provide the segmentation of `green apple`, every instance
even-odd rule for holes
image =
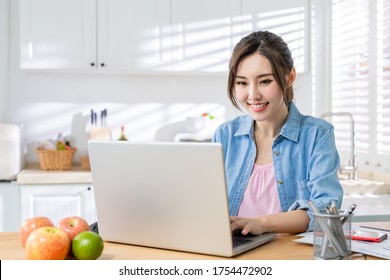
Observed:
[[[75,236],[72,241],[72,250],[73,254],[77,259],[82,260],[94,260],[100,257],[103,251],[104,247],[104,243],[100,235],[92,231],[83,231]]]

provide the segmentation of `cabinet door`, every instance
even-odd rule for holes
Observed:
[[[0,182],[0,232],[14,232],[19,230],[20,224],[20,205],[19,192],[19,188],[17,184],[12,182],[10,183],[6,183]]]
[[[153,71],[170,70],[170,0],[147,0],[139,1],[117,0],[98,0],[98,49],[99,67],[103,66],[107,69],[121,70],[142,72],[146,70]]]
[[[89,185],[44,185],[40,186],[34,185],[23,185],[21,188],[21,220],[23,221],[28,218],[39,216],[47,216],[56,224],[61,219],[70,216],[81,216],[90,224],[96,221],[96,214],[93,191],[93,187]]]
[[[240,34],[241,22],[240,11],[240,0],[200,0],[196,1],[190,0],[172,0],[172,70],[177,71],[216,72],[228,72],[228,65],[232,49],[236,43]]]
[[[26,69],[81,69],[96,68],[96,0],[21,0],[19,4],[20,14],[20,35],[21,57],[21,68]]]

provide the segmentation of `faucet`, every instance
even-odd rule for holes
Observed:
[[[348,117],[350,123],[351,129],[351,136],[350,140],[351,144],[351,152],[349,161],[348,165],[344,165],[340,166],[339,170],[340,174],[347,174],[349,180],[357,180],[357,168],[355,156],[355,139],[354,120],[352,114],[348,112],[325,112],[319,117],[323,118],[335,116],[343,116]]]

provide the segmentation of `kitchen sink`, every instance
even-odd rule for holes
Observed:
[[[366,194],[390,194],[390,184],[383,182],[379,181],[375,181],[364,179],[352,180],[344,179],[340,179],[340,182],[344,190],[344,195],[359,194],[365,195]]]
[[[364,179],[353,180],[341,179],[340,182],[344,190],[344,195],[341,209],[347,209],[354,202],[357,206],[352,219],[355,222],[359,222],[390,221],[390,184],[383,182]]]

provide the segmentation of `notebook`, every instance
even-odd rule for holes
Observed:
[[[222,146],[216,143],[166,142],[99,141],[89,141],[88,145],[96,207],[99,233],[105,241],[205,254],[229,257],[239,254],[268,242],[277,237],[273,232],[257,236],[246,237],[241,245],[233,247],[233,238],[230,227]]]

